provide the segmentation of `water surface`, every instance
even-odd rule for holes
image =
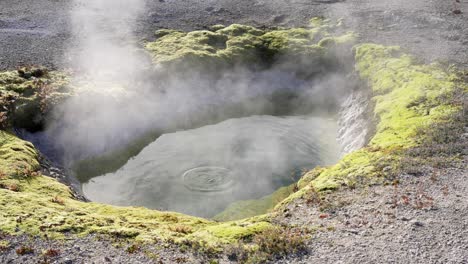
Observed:
[[[296,172],[303,168],[311,168],[317,165],[335,164],[339,157],[339,148],[336,142],[337,126],[335,120],[324,118],[307,116],[291,117],[253,116],[244,118],[229,119],[220,123],[195,129],[165,134],[149,145],[116,172],[99,176],[83,184],[83,191],[88,198],[94,201],[118,205],[144,206],[150,208],[173,211],[204,217],[210,217],[220,212],[231,203],[238,200],[255,199],[271,193],[280,187],[290,184],[298,176]]]

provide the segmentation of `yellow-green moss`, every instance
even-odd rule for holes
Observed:
[[[444,99],[451,96],[455,88],[455,76],[449,73],[436,64],[426,65],[417,64],[413,58],[408,55],[402,53],[398,47],[389,47],[373,44],[362,44],[355,47],[356,69],[362,79],[367,81],[370,88],[373,93],[372,100],[374,106],[374,118],[376,122],[376,131],[367,147],[347,155],[337,164],[328,168],[308,172],[300,182],[301,187],[309,185],[317,191],[335,189],[342,185],[353,186],[359,183],[371,184],[382,181],[386,173],[393,172],[404,150],[419,145],[417,131],[423,131],[438,123],[446,121],[454,113],[460,110],[460,107]]]
[[[28,77],[23,76],[17,71],[8,71],[4,72],[0,72],[0,91],[4,92],[8,91],[23,95],[24,96],[30,96],[34,93],[28,94],[24,94],[31,90],[34,92],[38,88],[39,84],[43,84],[50,85],[54,86],[54,90],[59,91],[69,90],[67,89],[69,82],[69,76],[61,72],[54,71],[52,72],[45,72],[43,76],[37,77],[32,76]]]
[[[23,171],[18,172],[15,168],[15,164],[28,165],[30,171],[38,169],[39,164],[37,153],[32,145],[4,131],[0,131],[0,152],[2,156],[0,160],[0,230],[9,233],[23,233],[35,235],[47,234],[49,238],[62,238],[66,232],[80,236],[92,233],[108,234],[120,237],[144,241],[167,240],[177,241],[194,240],[202,242],[211,247],[217,247],[224,243],[234,242],[238,239],[250,236],[270,225],[265,218],[224,223],[219,223],[199,218],[171,212],[161,212],[144,208],[128,207],[119,207],[94,203],[86,203],[73,199],[68,187],[51,178],[38,175],[22,175]],[[176,225],[185,225],[190,227],[190,234],[178,233],[177,229],[171,228]],[[9,189],[12,184],[17,186],[14,191]]]
[[[330,23],[330,20],[322,17],[315,17],[311,19],[310,18],[309,22],[312,27],[319,27],[327,25]]]
[[[223,29],[227,26],[220,24],[216,24],[218,25],[214,25],[209,27],[210,31],[214,31],[214,32],[221,29]]]
[[[382,182],[388,174],[395,172],[399,161],[402,157],[404,150],[416,146],[420,143],[417,136],[417,131],[422,131],[438,123],[447,121],[453,113],[460,111],[460,107],[445,99],[451,96],[454,91],[456,84],[454,75],[444,70],[436,64],[426,65],[417,64],[410,56],[402,53],[398,47],[388,47],[372,44],[362,44],[355,47],[356,70],[363,80],[368,82],[369,87],[373,93],[374,117],[376,124],[376,131],[367,147],[346,155],[338,164],[325,168],[317,168],[305,174],[298,183],[299,191],[291,195],[278,206],[278,208],[297,198],[303,197],[312,190],[320,192],[337,189],[341,186],[369,185]],[[236,217],[236,211],[239,216],[265,213],[273,208],[276,203],[266,203],[270,199],[265,199],[245,201],[234,204],[218,216],[220,219]]]
[[[173,212],[161,212],[144,208],[126,207],[118,207],[93,203],[84,203],[73,199],[67,187],[50,178],[42,176],[37,176],[26,180],[15,180],[21,187],[19,192],[15,192],[5,189],[0,189],[0,230],[11,233],[24,233],[36,235],[46,234],[50,237],[62,238],[67,231],[80,236],[92,233],[109,234],[114,236],[148,242],[158,240],[165,240],[180,241],[194,239],[216,248],[224,243],[234,242],[243,237],[250,236],[270,225],[265,221],[242,221],[227,223],[218,223]],[[172,227],[177,225],[185,225],[190,227],[190,234],[180,233]],[[56,203],[56,197],[60,197],[60,203]]]
[[[216,32],[229,36],[239,36],[248,34],[249,35],[259,36],[264,34],[264,31],[258,29],[254,27],[246,25],[234,24],[219,30]]]
[[[13,175],[16,171],[20,169],[35,170],[40,166],[37,160],[38,154],[33,145],[30,143],[19,139],[15,136],[8,132],[0,130],[0,175],[8,176]]]
[[[367,79],[372,90],[376,94],[373,98],[375,105],[375,115],[379,120],[376,134],[372,139],[370,145],[376,147],[403,147],[407,148],[415,145],[415,133],[417,128],[428,126],[449,115],[459,108],[443,102],[439,99],[453,92],[455,85],[453,81],[454,77],[435,64],[427,65],[419,65],[415,63],[413,58],[405,54],[399,54],[399,47],[387,47],[370,44],[356,46],[357,69],[363,79]]]
[[[324,38],[319,41],[318,46],[326,48],[329,47],[346,44],[355,43],[356,43],[357,39],[357,35],[356,34],[352,32],[348,32],[347,34],[339,36],[330,37],[326,37]]]
[[[10,242],[9,244],[9,242],[4,240],[0,240],[0,252],[1,250],[1,249],[9,247]]]
[[[279,189],[272,194],[256,200],[249,200],[239,201],[234,203],[229,206],[222,212],[215,216],[213,219],[220,221],[225,221],[241,219],[250,217],[258,215],[260,213],[266,213],[273,208],[277,204],[289,196],[294,192],[295,185],[290,185]]]
[[[36,130],[43,125],[43,118],[50,107],[57,104],[65,99],[69,96],[70,91],[68,87],[70,81],[69,76],[61,72],[49,72],[43,68],[24,68],[14,71],[0,72],[0,99],[10,97],[14,98],[13,103],[13,107],[14,111],[8,113],[10,123],[17,127],[25,128],[31,130]],[[0,100],[0,108],[4,108],[4,101]]]
[[[322,63],[326,52],[332,45],[324,45],[333,43],[335,47],[341,45],[352,45],[355,41],[354,35],[350,33],[341,36],[333,33],[337,26],[326,25],[300,28],[269,30],[262,30],[249,26],[235,24],[227,27],[217,26],[211,31],[201,31],[185,32],[164,30],[156,32],[158,39],[147,44],[146,47],[156,64],[184,66],[190,68],[203,66],[211,70],[236,64],[259,65],[269,64],[279,56],[301,57],[304,61]],[[322,38],[322,45],[317,45]]]

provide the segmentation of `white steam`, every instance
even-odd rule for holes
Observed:
[[[144,9],[144,0],[95,0],[91,1],[87,0],[74,0],[74,7],[71,13],[72,32],[74,41],[71,52],[75,55],[71,67],[81,70],[80,74],[78,78],[86,77],[89,81],[98,83],[103,81],[124,82],[128,82],[138,75],[138,70],[141,69],[142,58],[135,51],[135,38],[133,34],[138,17]]]
[[[254,72],[243,68],[237,68],[214,76],[195,72],[174,72],[157,78],[147,54],[142,51],[134,34],[139,16],[144,8],[144,0],[75,0],[74,8],[71,12],[74,42],[70,49],[71,66],[76,72],[72,85],[77,88],[77,94],[55,112],[55,121],[50,124],[47,132],[64,154],[62,162],[68,165],[80,160],[118,149],[149,132],[163,134],[215,124],[228,119],[260,115],[307,115],[311,113],[328,116],[336,111],[336,104],[350,86],[346,77],[341,74],[325,74],[309,81],[302,80],[293,73],[284,71],[280,65],[267,70]],[[269,137],[264,127],[252,125],[249,130],[257,148],[268,150],[271,155],[264,159],[265,153],[250,152],[245,167],[250,169],[260,163],[261,172],[267,176],[277,173],[284,175],[286,170],[308,163],[302,154],[300,162],[288,153],[299,148],[290,141],[286,152],[282,146],[291,133],[286,133]],[[185,141],[176,137],[170,143],[182,153],[197,153],[193,160],[201,159],[207,145],[222,150],[233,142],[224,142],[225,136],[195,137],[192,150],[188,145],[181,146]],[[327,131],[320,135],[312,133],[314,122],[303,124],[312,135],[305,140],[320,140],[334,138],[334,128],[319,130],[317,125],[317,131]],[[137,179],[132,179],[133,173],[124,170],[128,182],[136,184],[144,179],[163,176],[139,171],[135,175],[144,175]],[[255,190],[249,190],[250,194],[245,197],[240,187],[238,192],[225,201],[254,198]],[[310,165],[329,163],[334,157],[327,160],[319,160],[323,155],[314,152],[310,157]],[[229,158],[220,164],[215,164],[208,158],[204,166],[212,167],[236,165],[234,159]],[[279,185],[260,182],[245,182],[245,184],[266,186],[268,193]],[[160,166],[172,166],[176,170],[182,164],[173,164],[175,159],[171,159]],[[139,159],[153,160],[160,152]],[[321,142],[307,142],[312,145],[328,145]],[[220,158],[224,153],[209,153]],[[184,162],[189,165],[190,157],[185,157]],[[105,198],[101,201],[112,201],[114,197]],[[137,200],[134,204],[148,204]],[[129,201],[139,197],[125,198]],[[232,128],[231,134],[239,129]],[[191,132],[177,134],[183,136]],[[270,178],[260,177],[262,181]],[[181,175],[169,175],[176,178]],[[158,171],[154,168],[147,171]],[[185,170],[192,168],[187,165]]]

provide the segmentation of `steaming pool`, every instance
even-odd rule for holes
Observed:
[[[333,164],[338,160],[340,151],[336,140],[337,134],[337,122],[328,118],[308,116],[295,116],[277,117],[264,115],[230,119],[223,122],[194,129],[165,134],[149,145],[117,171],[93,178],[82,185],[84,194],[93,201],[118,205],[142,206],[156,209],[174,211],[205,217],[211,217],[222,211],[233,202],[241,200],[256,199],[269,194],[281,187],[298,180],[301,170],[321,165]]]
[[[85,111],[76,111],[75,105],[82,106],[85,100],[86,109],[96,109],[106,101],[99,97],[77,97],[77,105],[72,101],[67,105],[69,114],[57,119],[56,124],[43,133],[27,134],[22,137],[32,142],[50,159],[69,168],[72,175],[70,183],[90,201],[120,206],[138,206],[165,211],[173,211],[206,218],[222,219],[226,209],[238,202],[260,199],[298,181],[304,172],[318,166],[333,165],[356,141],[362,141],[365,130],[363,125],[357,122],[365,104],[359,103],[348,93],[355,84],[343,75],[324,75],[312,80],[304,80],[287,71],[266,71],[230,75],[223,79],[211,78],[177,80],[176,85],[169,83],[167,91],[177,91],[173,94],[167,92],[160,94],[152,93],[148,100],[137,94],[133,98],[126,94],[120,99],[107,104],[108,111],[102,111],[91,114]],[[148,138],[143,134],[137,133],[145,122],[159,125],[158,129]],[[134,105],[125,103],[129,101],[141,103]],[[143,111],[147,114],[143,117],[139,114]]]

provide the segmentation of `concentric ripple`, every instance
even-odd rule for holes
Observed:
[[[151,208],[174,211],[205,217],[211,217],[222,211],[233,202],[241,200],[257,199],[269,194],[281,187],[292,183],[292,175],[295,171],[316,166],[333,164],[338,158],[339,149],[332,143],[336,141],[337,129],[335,121],[323,118],[307,116],[276,117],[272,116],[253,116],[249,117],[230,119],[217,124],[194,129],[165,134],[149,145],[116,172],[94,178],[82,186],[86,196],[93,201],[121,205],[143,206]]]
[[[232,176],[233,172],[227,168],[219,167],[210,167],[200,167],[191,169],[187,171],[183,174],[183,179],[185,186],[189,189],[194,191],[207,192],[211,192],[220,191],[228,189],[233,182]]]

